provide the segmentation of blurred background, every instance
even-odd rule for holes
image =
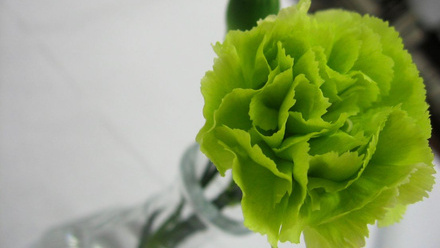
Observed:
[[[214,55],[210,44],[222,40],[225,32],[225,12],[227,0],[206,1],[198,0],[175,1],[129,0],[62,1],[58,0],[0,0],[0,247],[27,248],[49,227],[114,206],[128,206],[142,203],[147,198],[175,181],[180,158],[185,149],[192,143],[203,122],[202,110],[203,102],[199,89],[199,81],[212,66]],[[437,150],[440,118],[440,0],[313,0],[312,10],[333,7],[341,7],[375,15],[390,21],[401,33],[407,46],[425,79],[434,127],[432,144]],[[373,231],[374,247],[438,247],[440,243],[440,187],[436,185],[429,199],[410,207],[405,219],[399,224],[379,231]],[[284,7],[295,2],[282,1]]]

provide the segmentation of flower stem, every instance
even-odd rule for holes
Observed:
[[[177,247],[177,245],[193,234],[208,229],[206,225],[196,213],[191,214],[189,217],[183,218],[182,217],[184,207],[188,202],[182,197],[179,202],[178,206],[172,211],[171,215],[164,220],[156,230],[153,229],[154,224],[158,219],[159,215],[163,213],[163,209],[159,209],[153,212],[153,214],[149,215],[144,225],[139,245],[138,248],[157,248],[161,247],[165,248]],[[223,209],[224,207],[236,204],[240,202],[242,195],[241,191],[232,179],[227,188],[214,199],[211,203],[219,209]],[[202,188],[206,188],[212,180],[218,173],[216,167],[209,161],[206,165],[205,169],[199,182]]]

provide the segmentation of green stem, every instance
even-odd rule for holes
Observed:
[[[218,172],[216,168],[213,163],[209,160],[205,168],[205,170],[201,178],[200,183],[201,187],[204,188],[206,187],[208,183],[212,180],[214,176],[218,175]]]
[[[172,213],[161,225],[157,230],[153,230],[153,225],[154,223],[162,212],[162,210],[157,210],[148,218],[143,228],[142,236],[138,247],[141,248],[175,247],[185,239],[189,237],[193,234],[206,229],[207,227],[197,214],[193,214],[185,219],[181,219],[182,211],[186,201],[183,197],[176,208]],[[241,191],[232,179],[231,182],[227,188],[211,202],[215,206],[220,209],[240,202],[242,195]],[[208,162],[204,172],[200,180],[200,184],[202,188],[206,188],[206,187],[218,173],[218,172],[212,162]]]

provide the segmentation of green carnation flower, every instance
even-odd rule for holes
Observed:
[[[341,10],[328,10],[309,15],[310,0],[305,0],[295,6],[281,10],[278,16],[270,16],[248,31],[230,31],[223,42],[213,46],[217,56],[212,71],[207,72],[202,81],[202,91],[205,101],[204,113],[206,123],[197,136],[202,151],[211,159],[222,175],[231,168],[234,180],[243,192],[242,207],[246,225],[249,229],[267,235],[271,245],[276,248],[278,241],[298,243],[302,232],[308,247],[362,247],[365,243],[369,224],[387,225],[399,220],[405,211],[406,206],[426,198],[434,182],[433,156],[428,144],[431,129],[423,82],[409,54],[404,48],[397,32],[379,19]]]

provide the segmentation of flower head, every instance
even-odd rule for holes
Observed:
[[[359,247],[364,245],[364,239],[368,234],[368,224],[388,225],[400,219],[407,205],[422,200],[433,185],[433,156],[428,144],[431,129],[423,82],[410,56],[404,48],[397,32],[380,19],[341,10],[328,10],[309,15],[310,0],[302,0],[298,5],[281,10],[277,16],[269,16],[249,31],[230,31],[223,42],[213,46],[217,56],[212,71],[207,72],[202,81],[202,92],[205,100],[204,113],[206,123],[197,136],[201,149],[217,167],[222,175],[231,168],[234,180],[243,191],[242,206],[246,226],[252,230],[267,235],[270,243],[276,248],[278,241],[298,243],[302,232],[308,247]]]

